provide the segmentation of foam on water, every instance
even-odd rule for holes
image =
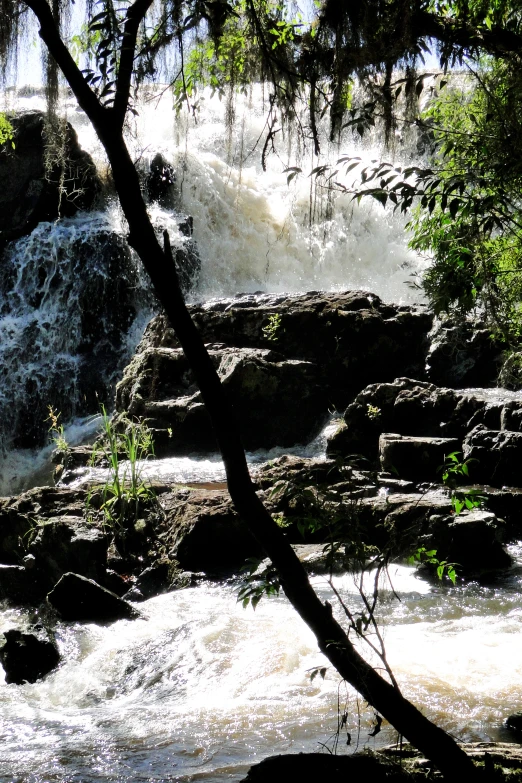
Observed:
[[[338,676],[328,668],[325,679],[310,680],[310,669],[326,664],[311,633],[283,598],[264,599],[254,612],[240,608],[234,587],[204,585],[155,598],[141,605],[145,619],[131,622],[121,621],[108,627],[60,625],[59,643],[65,659],[61,667],[42,682],[23,686],[0,686],[0,737],[5,768],[0,773],[2,783],[22,777],[25,783],[64,779],[69,770],[85,783],[112,778],[126,783],[159,779],[223,781],[241,779],[248,764],[275,752],[315,750],[334,733],[337,723]],[[392,568],[393,586],[402,599],[400,603],[388,593],[384,604],[386,652],[402,687],[427,715],[464,739],[498,738],[503,717],[521,706],[522,662],[520,572],[515,571],[503,587],[432,588],[405,565]],[[346,699],[353,745],[340,751],[352,751],[360,732],[360,744],[376,742],[368,738],[373,715],[342,686],[341,703]],[[335,577],[335,585],[354,612],[361,606],[352,577]],[[335,601],[323,577],[314,580],[322,598]],[[377,742],[384,743],[395,738],[386,725]],[[0,628],[13,624],[13,617],[3,618]]]
[[[266,158],[266,171],[262,168],[261,153],[266,135],[266,95],[259,85],[248,96],[236,96],[236,124],[231,128],[226,124],[227,104],[205,90],[201,95],[199,114],[174,113],[170,91],[152,88],[140,105],[127,139],[132,154],[144,169],[158,150],[173,164],[177,174],[178,207],[194,217],[194,233],[203,265],[197,297],[229,296],[239,292],[295,292],[357,288],[372,291],[386,300],[401,303],[420,301],[419,291],[408,286],[413,274],[423,269],[426,261],[407,247],[404,218],[366,198],[359,205],[350,194],[327,190],[308,175],[316,165],[335,162],[341,155],[358,155],[366,164],[388,155],[376,137],[362,141],[349,134],[338,144],[331,144],[325,131],[320,158],[303,152],[289,129],[281,138],[277,153]],[[71,100],[64,99],[64,109],[79,135],[80,142],[102,165],[106,165],[104,153],[87,119]],[[37,94],[18,98],[16,104],[27,109],[43,108],[43,98]],[[286,166],[300,166],[303,172],[288,185]],[[340,170],[335,179],[348,186],[352,183]],[[402,151],[402,156],[417,155],[415,149]]]
[[[342,154],[358,155],[368,162],[383,154],[377,143],[368,145],[347,136],[341,145],[331,145],[324,137],[322,157],[302,156],[290,135],[281,143],[280,154],[268,157],[266,171],[261,167],[261,149],[266,129],[262,88],[255,88],[249,98],[237,96],[235,128],[226,128],[226,103],[205,93],[202,100],[203,108],[197,120],[183,113],[178,117],[172,112],[170,95],[151,96],[149,104],[143,104],[137,122],[138,138],[147,138],[149,154],[159,149],[175,164],[182,208],[194,217],[194,234],[202,259],[202,270],[199,293],[203,296],[228,296],[240,291],[294,292],[359,288],[373,291],[388,301],[419,301],[419,292],[407,287],[412,275],[423,267],[424,261],[408,248],[404,228],[405,220],[368,199],[356,204],[351,195],[326,191],[307,175],[317,164],[334,161]],[[284,170],[289,165],[300,165],[304,172],[289,185]]]

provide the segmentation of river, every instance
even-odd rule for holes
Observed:
[[[314,751],[331,742],[337,726],[338,698],[342,712],[347,711],[351,745],[346,746],[346,733],[341,734],[339,752],[395,741],[396,736],[388,726],[375,738],[368,737],[374,717],[339,680],[334,670],[310,680],[310,669],[325,665],[311,634],[284,598],[263,599],[255,611],[241,608],[235,585],[206,584],[157,597],[140,605],[145,618],[132,622],[122,621],[104,628],[93,625],[60,624],[57,638],[66,662],[43,681],[30,686],[0,685],[1,782],[20,783],[115,781],[141,783],[160,780],[213,782],[241,780],[250,764],[276,752]],[[518,566],[495,584],[434,588],[405,566],[392,567],[391,580],[401,602],[385,591],[383,609],[387,655],[404,692],[431,718],[463,740],[507,739],[501,727],[506,715],[521,706],[522,656],[521,551],[514,548]],[[335,586],[355,609],[358,599],[351,575],[335,577]],[[1,615],[0,628],[16,626],[22,619],[13,611]],[[322,598],[331,597],[331,589],[318,577],[314,580]]]
[[[156,597],[142,604],[143,619],[104,626],[59,624],[58,641],[64,660],[59,669],[35,685],[6,685],[0,673],[0,779],[1,783],[198,781],[239,781],[251,764],[270,754],[332,747],[340,710],[348,713],[349,746],[345,732],[339,739],[339,753],[396,740],[388,726],[372,739],[373,717],[330,669],[311,680],[310,671],[324,664],[310,633],[283,598],[263,599],[255,611],[237,604],[237,584],[206,584]],[[178,170],[178,207],[194,216],[194,235],[202,260],[200,283],[192,298],[198,300],[259,291],[269,292],[367,288],[389,301],[412,302],[419,295],[406,284],[425,262],[406,247],[403,219],[373,203],[354,203],[348,195],[338,195],[330,212],[305,175],[288,185],[283,169],[291,160],[291,152],[272,159],[265,173],[259,165],[259,152],[250,152],[263,124],[259,95],[239,101],[237,127],[229,133],[224,124],[225,106],[208,95],[199,123],[173,115],[169,96],[152,95],[141,108],[132,142],[134,155],[146,162],[159,150]],[[384,586],[382,613],[388,658],[404,691],[429,716],[460,739],[507,739],[501,723],[509,713],[522,708],[522,548],[512,546],[516,567],[493,584],[429,585],[406,565],[393,566],[390,577],[400,601]],[[123,233],[118,207],[110,203],[104,212],[38,229],[50,245],[106,225]],[[175,462],[156,462],[154,476],[177,481],[222,481],[222,466],[217,458],[196,461],[189,455]],[[11,450],[3,461],[0,490],[5,493],[23,484],[28,466],[46,476],[48,451]],[[1,311],[0,329],[10,330],[10,358],[17,356],[16,326],[22,335],[29,310]],[[83,117],[70,102],[66,109],[84,144],[102,164],[102,155]],[[68,439],[79,441],[98,425],[95,416],[69,423]],[[354,608],[359,601],[351,575],[335,577],[335,586]],[[0,615],[0,630],[25,626],[26,616],[5,606]],[[63,313],[64,302],[48,294],[36,309],[38,316],[46,306],[48,322]],[[56,347],[43,341],[38,354],[40,376],[44,377]],[[145,307],[127,338],[129,356],[149,313]],[[175,231],[172,213],[155,207],[154,221]],[[26,92],[18,101],[27,109],[41,106],[41,97]],[[21,384],[36,370],[32,354],[27,364],[18,366]],[[358,144],[349,151],[372,158],[380,151]],[[26,269],[32,245],[25,239],[26,256],[15,256],[20,270]],[[74,363],[74,344],[65,343],[60,352]],[[325,599],[332,590],[320,577],[314,581]],[[18,386],[13,385],[7,405],[17,405]],[[320,453],[325,443],[317,442],[309,453]],[[310,209],[317,211],[318,220],[309,223]],[[253,462],[273,455],[252,455]]]

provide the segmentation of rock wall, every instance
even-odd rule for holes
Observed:
[[[235,407],[245,447],[251,449],[306,443],[319,431],[331,409],[344,409],[358,391],[373,380],[393,380],[398,373],[409,372],[424,377],[424,364],[428,347],[426,336],[432,324],[432,316],[423,308],[384,305],[376,296],[360,292],[317,293],[289,296],[242,296],[233,300],[190,306],[190,312],[200,331]],[[175,335],[162,316],[157,316],[149,325],[133,359],[117,388],[116,411],[148,418],[161,454],[216,450],[215,442],[192,375],[183,356]]]

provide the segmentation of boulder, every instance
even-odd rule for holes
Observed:
[[[272,756],[251,767],[242,783],[287,783],[291,780],[305,781],[312,783],[344,783],[348,780],[370,780],[375,783],[402,783],[407,777],[399,765],[382,758],[370,754],[352,755],[336,755],[328,753],[300,753]]]
[[[429,380],[438,385],[456,388],[496,386],[501,365],[504,345],[492,338],[491,330],[481,320],[470,318],[464,320],[448,316],[435,320],[433,328],[429,335],[430,345],[426,360],[426,375]]]
[[[14,146],[6,142],[0,156],[0,240],[1,244],[28,233],[41,221],[52,221],[61,216],[72,216],[79,209],[89,209],[101,187],[91,156],[80,148],[76,133],[69,123],[63,123],[55,142],[64,146],[57,151],[57,162],[53,161],[52,148],[48,153],[46,149],[46,138],[53,144],[53,129],[46,126],[45,115],[38,111],[7,116],[14,130]],[[50,169],[45,161],[49,153],[51,164]]]
[[[163,206],[168,207],[172,206],[173,189],[176,179],[173,166],[167,161],[161,153],[157,153],[152,158],[149,165],[149,171],[146,180],[146,186],[148,197],[150,202],[156,202]]]
[[[328,439],[327,452],[330,456],[346,456],[357,452],[371,459],[377,458],[379,435],[384,432],[392,432],[410,436],[455,438],[461,442],[468,431],[479,424],[495,429],[500,429],[504,408],[508,405],[522,410],[522,403],[504,402],[478,389],[461,391],[437,387],[427,382],[406,378],[398,378],[390,383],[379,383],[370,385],[360,392],[346,410],[340,428]]]
[[[390,473],[394,473],[401,478],[422,482],[433,482],[440,477],[441,467],[444,463],[448,455],[459,450],[460,444],[456,439],[444,438],[406,436],[390,433],[382,433],[379,439],[379,449],[381,469]]]
[[[170,559],[178,561],[182,569],[195,572],[204,571],[214,574],[235,569],[242,566],[246,558],[259,556],[262,550],[234,510],[228,493],[201,489],[185,489],[163,494],[159,500],[165,518],[161,524],[163,532],[158,536],[167,549]]]
[[[522,712],[520,711],[509,716],[506,720],[505,724],[508,729],[519,734],[522,732]]]
[[[47,596],[47,601],[60,615],[65,621],[75,621],[99,623],[110,623],[123,619],[135,619],[141,616],[139,612],[127,602],[94,581],[73,573],[65,573]]]
[[[51,519],[39,521],[27,546],[28,553],[34,556],[36,568],[49,589],[66,573],[71,571],[96,581],[103,581],[107,565],[107,548],[109,540],[109,534],[82,519],[71,516],[58,515]]]
[[[75,489],[48,487],[39,487],[27,491],[17,496],[0,498],[0,563],[19,565],[26,554],[29,545],[38,531],[39,521],[43,527],[50,519],[58,517],[75,518],[78,523],[83,517],[87,494],[84,489]]]
[[[166,559],[163,560],[147,567],[139,574],[133,587],[123,596],[125,600],[139,601],[143,601],[155,596],[166,592],[173,587],[174,580],[176,573],[176,568],[174,564]]]
[[[307,361],[287,360],[269,349],[234,349],[210,347],[209,352],[228,396],[233,405],[245,448],[251,450],[276,446],[288,446],[309,440],[317,433],[327,414],[327,403],[320,390],[316,365]],[[210,421],[186,359],[181,349],[166,348],[150,349],[139,351],[128,367],[117,389],[116,405],[119,412],[145,417],[154,434],[156,450],[159,454],[184,454],[192,452],[215,452],[217,447]]]
[[[507,537],[503,521],[498,519],[491,511],[476,508],[457,515],[432,515],[430,521],[430,531],[422,540],[422,545],[428,549],[436,548],[440,559],[444,559],[457,564],[457,573],[461,570],[467,575],[478,572],[485,572],[508,568],[512,563],[512,559],[502,546]]]
[[[60,656],[55,642],[44,633],[25,633],[16,629],[3,631],[4,642],[0,642],[0,660],[5,671],[5,680],[7,684],[14,684],[33,683],[40,679],[57,667],[60,661]]]
[[[7,601],[8,603],[20,605],[37,603],[43,597],[43,589],[38,575],[33,568],[27,568],[23,566],[0,564],[0,601]]]
[[[473,464],[473,477],[474,481],[486,483],[499,487],[522,487],[522,432],[515,432],[504,430],[500,431],[487,429],[483,426],[477,425],[465,438],[463,444],[463,457],[468,460],[476,460]]]
[[[432,315],[423,307],[386,305],[375,295],[358,290],[339,293],[310,293],[299,295],[241,295],[232,300],[213,301],[188,307],[205,343],[235,348],[270,349],[277,351],[281,358],[312,362],[317,366],[327,406],[343,410],[359,390],[369,383],[392,380],[399,374],[411,374],[422,378],[427,347],[426,335],[432,325]],[[177,338],[163,316],[157,316],[148,326],[137,352],[164,348],[180,348]]]

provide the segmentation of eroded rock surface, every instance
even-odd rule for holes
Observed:
[[[425,337],[433,319],[424,308],[384,305],[378,297],[363,292],[347,292],[336,294],[314,293],[290,296],[246,296],[189,308],[236,410],[246,449],[267,448],[306,442],[318,432],[329,410],[346,406],[356,392],[373,379],[392,379],[400,372],[412,371],[422,376],[427,345]],[[117,410],[147,416],[156,432],[162,453],[179,453],[184,450],[215,450],[215,444],[199,395],[174,333],[161,315],[149,324],[135,356],[117,390]]]
[[[141,614],[129,603],[92,580],[73,573],[66,573],[59,580],[47,596],[47,601],[59,614],[65,621],[76,621],[102,623],[111,623],[121,619],[137,619]]]
[[[76,133],[70,124],[66,123],[62,131],[61,143],[64,149],[57,152],[64,163],[53,162],[52,151],[48,155],[51,162],[50,169],[46,164],[45,138],[52,139],[52,134],[45,127],[44,113],[37,111],[8,116],[14,131],[14,147],[7,140],[0,156],[0,244],[27,234],[42,220],[51,221],[61,216],[72,216],[79,209],[85,209],[91,206],[101,186],[92,158],[79,146]]]

